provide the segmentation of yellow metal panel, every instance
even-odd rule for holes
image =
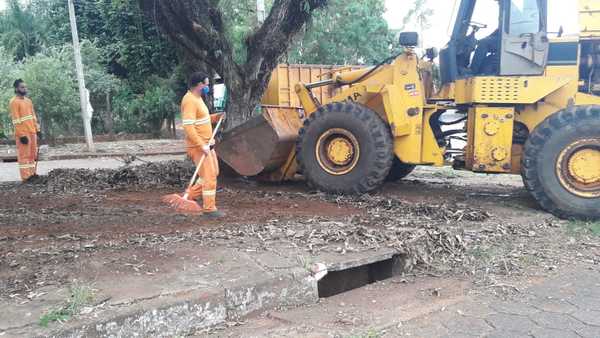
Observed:
[[[308,88],[300,83],[295,85],[295,91],[300,103],[300,105],[304,111],[306,118],[312,114],[319,109],[317,102],[315,102],[311,92]]]
[[[538,104],[532,105],[528,105],[524,107],[518,111],[516,121],[520,122],[526,125],[529,131],[532,131],[549,116],[553,114],[562,109],[566,108],[566,105],[562,105],[558,106],[552,103],[548,102],[539,102]]]
[[[571,105],[583,105],[579,101],[578,86],[579,88],[578,77],[579,70],[577,65],[567,66],[551,66],[546,68],[546,75],[551,78],[557,77],[561,78],[570,79],[566,85],[551,93],[538,102],[522,107],[517,107],[517,121],[523,123],[532,131],[549,116],[560,110],[564,109]],[[598,102],[597,98],[594,102]]]
[[[467,128],[467,143],[465,151],[465,161],[466,169],[472,170],[474,163],[475,141],[476,131],[475,126],[476,118],[475,109],[471,108],[468,113]]]
[[[397,85],[387,85],[381,94],[383,98],[384,105],[388,123],[390,123],[392,135],[396,138],[408,135],[411,133],[411,125],[406,114],[400,114],[394,113],[395,111],[406,110],[400,96],[396,94],[400,92],[400,91]],[[408,160],[408,157],[418,158],[415,156],[420,153],[420,149],[416,148],[414,154],[410,156],[406,156],[404,160]]]
[[[583,38],[589,38],[600,37],[600,1],[596,0],[579,0],[580,22],[580,36]]]
[[[577,105],[600,105],[600,97],[594,95],[582,93],[577,93],[575,99],[576,106]]]
[[[279,75],[280,71],[279,67],[273,71],[271,79],[269,84],[261,101],[263,105],[279,105]]]
[[[512,170],[512,152],[514,117],[514,108],[510,107],[492,107],[480,106],[469,109],[469,131],[469,144],[467,148],[467,164],[469,169],[478,172],[510,173]]]
[[[337,70],[341,67],[330,65],[304,65],[280,64],[274,71],[272,75],[271,80],[263,97],[262,104],[269,105],[287,107],[301,107],[299,98],[295,95],[295,86],[300,83],[310,83],[331,78],[335,74],[340,74]],[[312,89],[313,95],[321,104],[331,103],[332,99],[341,89],[337,89],[332,86],[327,86]],[[357,66],[349,66],[342,70],[347,71],[362,68]]]
[[[424,113],[423,109],[425,103],[424,92],[418,71],[418,59],[415,55],[409,54],[403,54],[393,65],[393,80],[394,86],[388,95],[393,98],[391,106],[385,105],[386,114],[393,114],[393,124],[398,124],[398,128],[408,128],[408,134],[404,135],[395,135],[394,150],[399,159],[405,163],[416,164],[422,164],[423,140],[423,125]],[[404,122],[408,126],[403,126]]]
[[[461,104],[475,103],[508,104],[531,104],[537,102],[551,93],[557,90],[571,82],[571,77],[559,77],[539,76],[537,77],[480,77],[458,80],[455,87],[456,103]]]
[[[378,76],[387,77],[392,74],[393,84],[387,84],[382,88],[378,85],[367,86],[367,92],[375,94],[375,97],[381,97],[384,108],[384,114],[391,128],[392,133],[395,139],[394,144],[394,151],[397,157],[405,163],[416,164],[426,164],[443,165],[443,154],[436,141],[429,124],[429,119],[436,109],[425,109],[425,103],[424,90],[417,67],[418,60],[415,55],[405,54],[385,71]],[[376,101],[370,100],[371,106]]]
[[[302,126],[303,122],[300,118],[299,112],[297,108],[291,108],[264,106],[263,108],[266,120],[268,121],[280,137],[280,143],[275,149],[272,160],[275,162],[270,165],[271,168],[278,168],[274,171],[269,171],[259,176],[262,180],[278,182],[292,179],[296,174],[298,165],[296,161],[295,140],[298,136],[298,132]]]

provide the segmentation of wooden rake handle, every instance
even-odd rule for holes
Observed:
[[[188,186],[188,188],[185,193],[183,197],[184,199],[188,199],[189,195],[189,191],[192,187],[196,181],[199,172],[206,158],[206,154],[203,154],[197,166]],[[213,134],[208,144],[212,143],[214,141],[224,119],[221,117],[218,122],[214,130],[213,129]]]

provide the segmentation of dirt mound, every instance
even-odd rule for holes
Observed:
[[[117,169],[99,169],[95,170],[79,169],[57,169],[52,171],[46,176],[34,184],[41,185],[46,185],[48,192],[78,192],[90,190],[99,191],[164,186],[181,186],[190,179],[194,171],[194,168],[191,162],[183,161],[168,161],[170,162],[153,163],[149,163],[137,166],[127,166]]]

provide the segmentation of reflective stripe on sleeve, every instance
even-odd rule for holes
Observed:
[[[195,121],[196,126],[197,125],[201,125],[208,124],[211,122],[211,118],[210,117],[206,117],[206,118],[199,119]]]

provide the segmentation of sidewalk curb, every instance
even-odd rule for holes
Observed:
[[[302,269],[298,269],[287,274],[260,280],[255,283],[222,288],[213,292],[194,291],[181,295],[166,297],[162,297],[134,305],[133,309],[129,309],[109,319],[85,324],[75,324],[70,328],[59,329],[47,334],[39,334],[38,337],[53,337],[62,338],[85,337],[170,337],[189,334],[227,322],[239,320],[247,315],[272,309],[283,306],[297,306],[317,303],[318,299],[317,281],[306,271]]]
[[[134,153],[95,153],[73,154],[56,155],[48,156],[41,155],[41,161],[73,160],[80,159],[103,158],[109,158],[130,156],[145,157],[156,156],[179,155],[184,155],[187,153],[184,151],[164,151],[160,152],[156,152]]]
[[[51,155],[47,156],[43,154],[40,157],[40,162],[67,160],[87,159],[102,158],[111,158],[131,156],[144,157],[160,156],[179,155],[184,155],[187,153],[184,151],[162,151],[158,152],[130,153],[87,153],[73,154]],[[17,160],[17,155],[11,156],[0,156],[0,163],[15,163]]]

